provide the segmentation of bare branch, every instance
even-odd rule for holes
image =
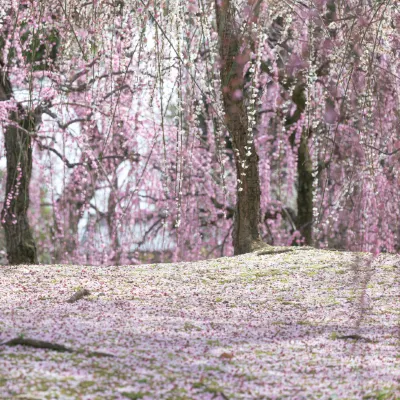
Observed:
[[[125,89],[129,89],[133,94],[133,91],[128,84],[126,84],[121,86],[120,86],[116,88],[103,97],[103,100],[105,100],[109,97],[113,95],[115,93],[121,91]]]
[[[374,146],[366,144],[363,145],[369,148],[371,148],[377,151],[382,154],[389,156],[391,156],[400,152],[400,148],[397,149],[391,152],[383,151],[380,149]]]
[[[93,67],[100,57],[95,57],[90,63],[86,65],[84,69],[74,74],[69,81],[70,85],[71,84],[76,81],[76,80],[82,76],[83,76],[88,73],[90,68]]]
[[[43,144],[38,141],[37,142],[39,146],[40,150],[47,150],[54,153],[55,154],[63,161],[68,168],[73,168],[79,166],[83,166],[87,165],[87,162],[80,162],[72,163],[64,156],[57,150],[54,148]],[[136,153],[135,152],[132,156],[136,158],[129,158],[129,155],[119,156],[121,155],[109,155],[100,157],[94,161],[101,161],[107,159],[112,159],[129,160],[137,162],[139,161],[139,157],[140,155]]]

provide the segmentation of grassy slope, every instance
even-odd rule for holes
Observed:
[[[305,250],[259,256],[255,254],[190,263],[113,267],[93,267],[68,265],[0,267],[0,342],[20,336],[59,343],[82,352],[65,353],[22,346],[0,346],[0,399],[224,399],[314,399],[400,399],[400,257],[392,255],[382,256],[368,265],[368,254],[361,254],[358,261],[355,254],[315,250]],[[92,294],[72,304],[65,302],[79,288],[88,288]],[[111,352],[115,357],[98,357],[88,351]]]

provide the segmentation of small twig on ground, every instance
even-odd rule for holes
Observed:
[[[90,291],[86,289],[82,289],[78,291],[71,297],[71,298],[66,301],[69,303],[73,303],[77,301],[86,296],[90,295]]]
[[[265,248],[255,252],[259,256],[264,255],[277,254],[296,251],[303,250],[314,250],[316,249],[310,246],[300,246],[282,247],[280,248],[278,247],[269,246]]]
[[[359,335],[357,334],[351,334],[349,335],[337,336],[337,339],[349,339],[360,340],[364,341],[368,343],[373,343],[373,340],[370,339]]]
[[[220,391],[220,393],[221,397],[225,400],[228,400],[228,397],[223,393],[225,392]]]
[[[58,344],[46,341],[38,340],[29,338],[17,337],[6,342],[0,343],[0,345],[14,346],[21,345],[36,348],[47,349],[61,352],[78,353],[85,353],[81,350],[74,350],[63,345]],[[93,351],[95,352],[87,352],[87,356],[104,357],[115,357],[112,354],[103,352]]]
[[[283,253],[290,252],[293,250],[291,249],[278,249],[280,250],[272,249],[265,249],[267,250],[262,250],[257,252],[256,254],[259,256],[266,255],[278,254]]]
[[[114,355],[109,353],[97,351],[92,351],[94,352],[88,352],[86,353],[88,356],[101,357],[114,357]],[[84,353],[83,351],[77,351],[77,353]]]
[[[45,341],[27,338],[18,337],[5,342],[1,343],[1,345],[14,346],[18,345],[22,345],[37,348],[48,349],[57,351],[62,352],[71,352],[75,351],[65,346]]]

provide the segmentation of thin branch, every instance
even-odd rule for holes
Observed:
[[[52,147],[43,144],[38,141],[37,142],[39,146],[40,150],[48,150],[52,152],[58,156],[65,164],[68,168],[73,168],[79,166],[84,166],[88,164],[87,162],[80,162],[72,163],[64,156],[57,150]],[[136,158],[132,159],[127,156],[113,155],[103,156],[96,159],[95,161],[99,162],[106,159],[112,159],[129,160],[137,162],[139,161],[139,156],[140,156],[137,152],[132,155]]]
[[[150,226],[150,227],[145,233],[142,239],[138,244],[138,248],[142,246],[145,242],[147,237],[151,232],[163,219],[164,218],[158,218],[155,223]]]
[[[391,152],[383,151],[380,149],[374,146],[366,144],[363,145],[369,148],[371,148],[377,151],[382,154],[389,156],[391,156],[399,152],[400,152],[400,148],[397,149]]]
[[[124,84],[126,85],[123,85],[114,89],[114,90],[108,93],[103,98],[103,100],[105,100],[109,97],[113,95],[114,93],[119,92],[125,89],[128,89],[132,92],[130,93],[134,93],[133,91],[128,84]]]
[[[103,212],[99,210],[97,206],[91,203],[89,203],[90,207],[96,211],[98,213],[100,218],[98,219],[107,218],[108,214],[107,212]]]
[[[82,76],[87,74],[90,70],[90,68],[94,66],[97,61],[98,61],[100,57],[96,57],[88,64],[84,67],[84,69],[74,74],[69,81],[70,85],[71,84],[76,81],[76,80]],[[78,42],[79,44],[79,41]]]

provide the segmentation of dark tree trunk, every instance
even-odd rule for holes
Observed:
[[[98,172],[89,170],[87,183],[82,186],[80,172],[85,170],[87,166],[79,165],[73,172],[66,187],[62,195],[57,202],[57,206],[61,219],[54,217],[55,231],[60,237],[53,253],[54,258],[54,262],[71,262],[72,259],[79,246],[78,229],[79,223],[82,217],[85,205],[93,198],[98,177]],[[83,163],[87,161],[86,155],[82,153],[79,162]]]
[[[107,221],[110,239],[111,245],[114,255],[111,260],[114,265],[120,265],[121,255],[122,251],[118,235],[117,218],[116,211],[118,203],[117,193],[118,189],[118,180],[116,175],[115,175],[112,182],[113,186],[111,189],[108,201],[108,206]]]
[[[242,254],[252,251],[260,242],[259,226],[260,218],[260,197],[261,193],[258,166],[258,158],[252,137],[248,130],[248,117],[244,100],[245,93],[244,88],[243,67],[249,59],[250,45],[241,52],[242,41],[239,37],[239,30],[235,23],[234,10],[230,0],[215,1],[219,41],[219,49],[221,60],[220,74],[222,86],[223,103],[225,114],[225,123],[230,135],[233,145],[237,175],[237,179],[241,181],[237,186],[237,201],[234,219],[233,242],[235,255]]]
[[[54,219],[55,233],[59,238],[53,252],[54,262],[71,262],[79,246],[78,228],[84,212],[84,208],[90,201],[94,197],[99,179],[99,172],[93,168],[86,154],[82,153],[79,160],[78,165],[72,166],[68,162],[69,168],[73,169],[68,181],[64,188],[63,193],[57,201],[57,213],[54,214]],[[97,153],[102,138],[98,130],[97,126],[88,131],[85,131],[85,135],[89,138],[88,144],[93,151]],[[82,176],[85,176],[86,181],[82,183]],[[86,127],[81,124],[82,131]],[[58,214],[60,217],[55,216]]]
[[[8,261],[10,265],[25,264],[35,264],[38,262],[35,242],[31,230],[28,219],[29,195],[29,187],[32,170],[32,152],[30,132],[34,132],[35,128],[35,118],[34,114],[26,113],[21,106],[18,112],[14,111],[10,113],[10,119],[11,123],[6,126],[4,131],[7,169],[5,199],[1,215],[2,225],[5,231],[6,245]],[[10,99],[12,95],[12,89],[8,79],[0,64],[0,101],[5,101]]]
[[[28,220],[29,194],[29,186],[31,178],[32,168],[32,156],[31,137],[25,132],[15,126],[8,126],[5,130],[5,143],[7,166],[7,171],[5,200],[2,212],[2,224],[5,230],[7,253],[8,260],[10,265],[23,264],[34,264],[38,263],[36,247]],[[11,119],[28,131],[33,132],[36,124],[27,116],[21,120],[16,113],[12,113]]]
[[[312,166],[312,162],[309,151],[308,138],[309,140],[307,130],[303,130],[298,151],[298,182],[297,205],[298,210],[297,221],[297,227],[305,241],[305,245],[312,245],[313,211],[313,185]]]
[[[309,145],[310,129],[303,129],[298,151],[297,173],[298,175],[297,184],[297,210],[296,227],[299,231],[304,239],[306,245],[312,245],[313,215],[313,187],[312,162],[309,151]],[[296,105],[296,110],[294,114],[286,119],[286,125],[291,125],[298,122],[299,118],[305,110],[306,106],[305,89],[305,84],[301,83],[295,87],[291,98]],[[293,134],[290,139],[292,147],[295,141],[295,135]],[[292,244],[297,244],[297,240]]]
[[[236,158],[237,179],[242,179],[242,191],[237,190],[237,201],[234,219],[233,242],[235,255],[243,254],[251,251],[258,246],[261,241],[259,232],[260,214],[260,197],[261,193],[258,166],[258,157],[254,149],[252,150],[253,157],[247,158],[248,169],[243,169]],[[246,177],[240,174],[244,171],[246,172]]]

